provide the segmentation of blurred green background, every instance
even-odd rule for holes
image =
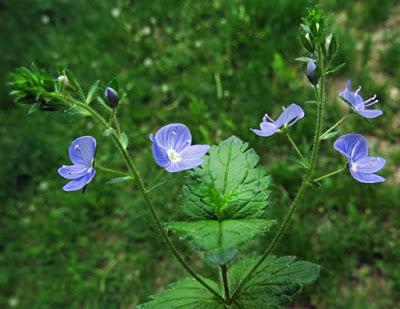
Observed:
[[[282,218],[301,178],[302,172],[287,141],[281,135],[266,139],[258,138],[248,130],[256,127],[265,111],[276,115],[282,106],[295,102],[304,107],[307,117],[293,127],[292,134],[305,152],[310,150],[313,131],[313,106],[303,103],[312,98],[312,92],[303,74],[304,67],[293,59],[303,55],[297,38],[298,26],[308,6],[318,4],[329,13],[340,44],[340,52],[335,63],[347,62],[346,68],[329,80],[328,89],[329,98],[326,121],[331,124],[343,114],[345,107],[336,95],[350,76],[355,86],[362,83],[364,95],[378,93],[385,115],[369,122],[353,115],[343,126],[343,132],[365,133],[374,154],[387,158],[388,162],[383,174],[389,179],[382,185],[364,185],[343,174],[324,181],[320,190],[309,190],[289,231],[277,249],[277,253],[294,255],[322,265],[319,281],[297,298],[289,308],[398,308],[400,283],[400,211],[400,112],[399,103],[400,69],[400,6],[397,0],[368,0],[358,1],[336,0],[311,1],[307,0],[214,0],[210,1],[180,0],[138,1],[82,0],[0,0],[0,7],[0,102],[1,106],[0,125],[0,308],[131,308],[174,280],[186,275],[161,242],[151,223],[139,192],[125,184],[105,185],[110,176],[99,173],[84,194],[62,192],[61,187],[66,182],[57,175],[57,167],[68,162],[67,148],[74,137],[87,134],[95,136],[99,143],[97,160],[105,166],[124,168],[109,141],[91,119],[78,119],[62,113],[27,113],[27,108],[12,104],[6,84],[9,73],[17,67],[32,63],[56,73],[57,65],[67,66],[87,88],[98,78],[105,84],[116,75],[129,97],[118,113],[130,140],[129,150],[149,184],[159,169],[152,160],[148,135],[169,122],[183,122],[191,128],[196,143],[216,143],[234,134],[249,142],[262,157],[262,162],[269,167],[273,178],[271,217]],[[162,219],[169,220],[179,215],[179,193],[183,175],[161,173],[161,179],[169,182],[152,195]],[[329,140],[323,144],[320,173],[332,171],[342,162]],[[210,266],[202,265],[200,257],[176,239],[188,260],[205,274],[213,272]],[[252,248],[261,252],[269,240],[268,236]]]

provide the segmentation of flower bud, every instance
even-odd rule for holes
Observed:
[[[310,35],[311,34],[307,32],[307,33],[301,35],[300,39],[302,44],[305,49],[311,53],[313,53],[315,50],[314,44],[312,42]]]
[[[337,44],[336,39],[332,33],[330,34],[329,34],[325,41],[324,48],[325,55],[329,61],[332,57],[333,57],[336,52],[337,48]]]
[[[318,84],[319,77],[319,70],[318,70],[316,62],[313,60],[309,60],[307,64],[306,73],[306,75],[311,84],[316,85]]]
[[[104,94],[107,100],[108,105],[113,109],[117,107],[119,102],[118,95],[117,91],[110,87],[107,87],[105,90],[105,94]]]

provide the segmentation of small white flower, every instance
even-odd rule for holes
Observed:
[[[9,306],[12,307],[16,307],[19,303],[19,299],[15,297],[11,297],[8,302]]]
[[[41,16],[41,22],[46,25],[50,23],[50,18],[49,16],[44,14],[44,15]]]
[[[143,27],[141,31],[142,35],[146,36],[151,34],[151,28],[148,26],[144,26],[146,27]]]
[[[145,67],[146,66],[147,67],[152,66],[153,62],[154,61],[150,58],[145,58],[143,63]]]
[[[113,9],[112,7],[111,14],[114,18],[118,18],[120,16],[121,12],[120,8],[116,7],[114,7]]]
[[[170,87],[166,84],[163,84],[161,87],[161,91],[165,93],[168,92],[169,88]]]

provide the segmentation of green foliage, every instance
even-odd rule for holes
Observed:
[[[66,108],[65,103],[60,98],[58,94],[59,88],[65,85],[58,84],[55,78],[51,76],[46,72],[38,69],[35,65],[32,65],[30,70],[24,67],[18,69],[10,75],[10,80],[9,85],[11,89],[10,95],[13,97],[15,102],[24,104],[31,105],[29,112],[30,113],[38,109],[45,111],[54,111]]]
[[[248,144],[243,142],[238,138],[233,136],[222,142],[217,146],[212,146],[207,157],[205,158],[201,168],[197,169],[188,176],[183,191],[182,203],[184,210],[190,219],[194,220],[209,219],[223,220],[228,219],[259,218],[263,216],[265,209],[268,205],[268,188],[270,184],[270,178],[267,174],[267,170],[263,167],[256,167],[259,161],[259,157],[253,149],[248,149]]]
[[[259,159],[258,155],[237,137],[232,137],[211,148],[201,167],[192,172],[187,178],[183,189],[182,206],[190,222],[175,222],[168,224],[170,228],[182,235],[191,239],[197,248],[213,253],[229,251],[265,232],[271,227],[274,221],[264,219],[265,209],[268,205],[268,188],[270,184],[270,179],[265,168],[257,166]]]
[[[249,281],[234,302],[237,308],[275,308],[282,304],[291,300],[295,295],[299,293],[304,286],[311,284],[319,277],[319,266],[309,262],[296,260],[295,256],[287,256],[283,257],[269,256],[251,277]],[[258,261],[259,257],[253,256],[249,256],[243,258],[231,267],[228,273],[229,282],[233,293],[239,285],[240,280],[254,265]]]
[[[98,161],[106,166],[123,168],[108,141],[90,118],[72,119],[61,113],[34,113],[27,118],[27,110],[12,103],[5,86],[10,72],[23,65],[28,67],[32,62],[50,70],[52,79],[57,80],[56,66],[67,67],[75,72],[87,91],[95,80],[107,81],[116,75],[130,102],[121,102],[118,114],[129,139],[128,149],[134,156],[141,173],[152,183],[150,176],[160,172],[151,157],[147,134],[166,123],[179,120],[191,128],[195,142],[213,144],[234,133],[250,143],[268,167],[274,181],[271,185],[271,218],[283,218],[304,170],[291,163],[290,147],[282,136],[266,139],[256,138],[248,129],[257,126],[264,112],[277,113],[281,105],[309,100],[311,91],[301,79],[303,68],[292,60],[299,55],[298,24],[308,5],[317,1],[300,0],[210,1],[116,1],[94,0],[71,1],[3,0],[0,5],[1,41],[0,112],[0,195],[2,203],[0,211],[0,307],[7,308],[17,302],[16,308],[130,308],[143,301],[150,293],[185,275],[158,239],[139,194],[127,184],[105,185],[110,178],[99,171],[84,195],[61,192],[62,181],[56,171],[60,164],[68,161],[67,146],[72,139],[83,134],[91,134],[99,140]],[[371,140],[375,153],[388,158],[384,172],[389,180],[382,186],[364,186],[345,175],[323,180],[321,188],[309,192],[300,206],[290,231],[275,252],[288,252],[323,265],[318,283],[297,297],[292,307],[307,308],[396,308],[400,298],[400,249],[398,245],[400,214],[398,205],[399,189],[397,163],[400,159],[397,97],[385,95],[399,86],[396,45],[398,0],[322,0],[317,3],[330,14],[340,44],[336,62],[347,64],[328,89],[329,99],[327,118],[331,123],[341,117],[342,110],[336,96],[349,77],[364,85],[365,93],[378,93],[386,116],[371,122],[352,117],[342,130],[377,135],[380,140]],[[157,180],[169,183],[153,190],[152,198],[162,217],[177,219],[182,176],[161,174]],[[296,123],[291,134],[302,149],[308,151],[313,128],[305,121]],[[367,66],[360,66],[359,46],[364,44],[366,30],[373,39],[371,52],[381,52],[383,56],[363,59]],[[320,160],[320,167],[328,172],[339,160],[329,140],[321,146],[328,159]],[[269,235],[255,244],[255,250],[261,250],[268,245]],[[388,35],[389,45],[376,41],[383,29]],[[305,104],[306,118],[313,117],[314,104]],[[217,97],[216,71],[220,75],[222,97]],[[186,254],[187,260],[199,265],[198,255]],[[100,86],[99,93],[103,95],[105,84]],[[209,271],[207,264],[200,270]]]
[[[221,221],[215,220],[201,220],[189,222],[182,221],[169,224],[169,227],[180,234],[188,236],[193,242],[196,247],[203,250],[212,252],[221,251],[227,251],[249,241],[253,240],[255,236],[266,232],[274,223],[274,221],[262,219],[238,219],[234,220],[230,219],[226,219]]]
[[[191,278],[187,278],[173,284],[166,290],[152,296],[152,300],[151,301],[138,306],[138,309],[157,309],[174,308],[191,309],[195,308],[202,309],[223,309],[226,307],[218,301],[213,295],[195,280]],[[218,290],[218,285],[210,279],[204,279],[210,286],[217,290]]]

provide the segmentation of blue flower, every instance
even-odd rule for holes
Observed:
[[[292,125],[300,119],[304,117],[304,113],[303,109],[299,106],[295,104],[291,104],[284,110],[276,121],[272,120],[266,113],[264,117],[263,116],[263,120],[260,124],[260,129],[250,129],[257,135],[265,137],[270,136],[278,132],[282,126],[286,128]]]
[[[185,125],[178,123],[167,125],[159,129],[155,135],[151,134],[150,139],[153,143],[152,150],[154,158],[157,164],[169,172],[177,172],[194,168],[203,163],[202,157],[209,151],[210,147],[209,145],[191,145],[192,137],[188,128]]]
[[[306,75],[309,81],[314,85],[318,84],[319,76],[318,72],[317,71],[317,65],[315,60],[310,59],[307,63],[306,71]]]
[[[349,79],[347,83],[346,89],[339,93],[339,97],[345,101],[353,110],[362,116],[366,118],[375,118],[383,114],[383,111],[378,109],[368,109],[366,108],[378,102],[375,95],[367,100],[364,101],[363,97],[359,93],[361,89],[361,86],[354,92],[351,91],[351,82]]]
[[[334,148],[343,155],[345,156],[348,162],[350,172],[353,178],[362,183],[373,183],[382,182],[386,179],[374,173],[382,169],[386,163],[385,159],[378,157],[368,157],[368,145],[366,140],[361,134],[346,134],[337,139],[334,144]]]
[[[93,137],[89,136],[83,136],[74,140],[71,144],[69,148],[69,155],[70,159],[73,164],[68,166],[64,165],[58,169],[58,173],[63,177],[72,180],[62,188],[66,191],[73,191],[82,189],[85,186],[92,180],[95,174],[95,170],[93,167],[94,157],[96,149],[96,141]]]

